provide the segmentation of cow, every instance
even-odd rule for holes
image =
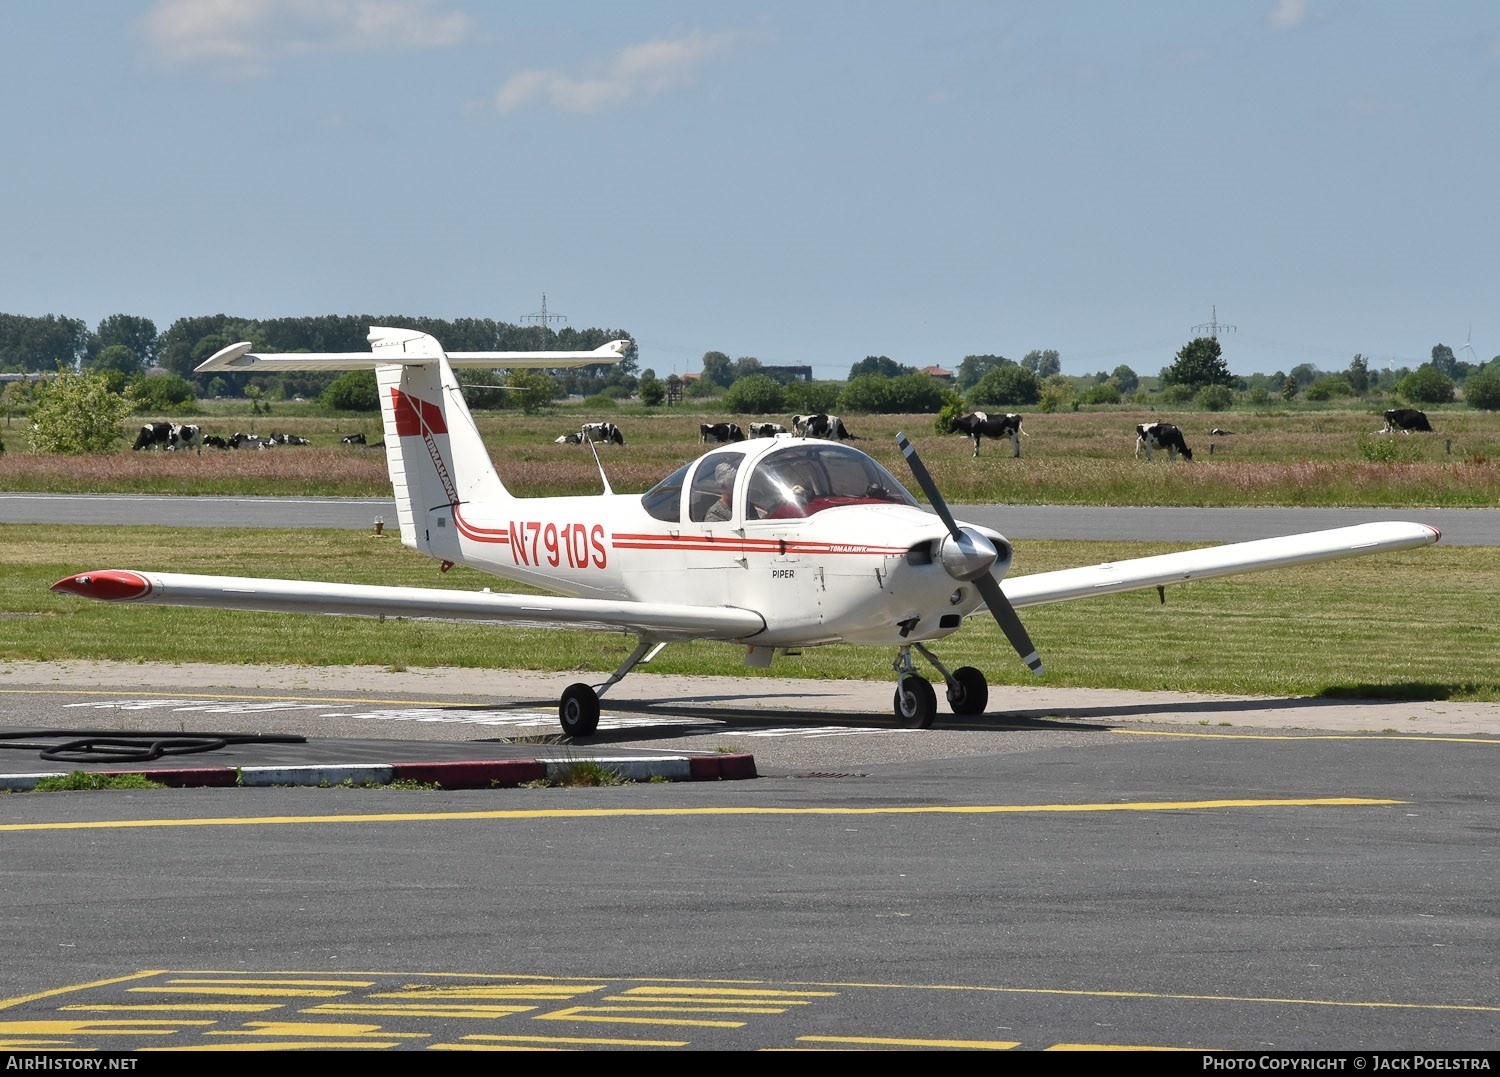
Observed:
[[[601,442],[618,444],[623,447],[625,443],[623,435],[617,426],[611,422],[585,423],[581,429],[581,438],[586,441],[594,443]]]
[[[554,444],[581,444],[583,440],[583,435],[577,432],[561,435],[554,440]]]
[[[793,428],[799,437],[809,437],[833,440],[860,440],[849,432],[839,416],[822,413],[809,415],[799,415],[792,418]]]
[[[362,431],[341,437],[341,443],[345,445],[354,445],[363,446],[367,445],[367,440],[365,435]]]
[[[228,440],[221,436],[217,435],[205,435],[203,438],[203,446],[226,450],[231,447]]]
[[[142,426],[131,449],[136,450],[159,445],[165,448],[168,444],[172,433],[173,424],[166,422],[151,422]]]
[[[166,448],[170,451],[193,448],[201,454],[203,445],[201,427],[195,424],[172,424],[170,431]]]
[[[749,436],[752,438],[773,437],[778,434],[784,434],[788,432],[786,427],[782,424],[771,422],[749,423]]]
[[[302,446],[306,446],[311,445],[311,441],[306,438],[288,433],[279,433],[270,435],[267,439],[271,443],[279,445]]]
[[[737,442],[745,440],[745,435],[741,428],[735,423],[700,424],[700,442],[706,443],[722,444],[728,442]]]
[[[1425,413],[1417,409],[1403,408],[1387,410],[1383,415],[1385,424],[1382,430],[1375,432],[1384,434],[1393,432],[1397,429],[1408,435],[1414,430],[1420,432],[1432,432],[1432,428]]]
[[[1187,460],[1192,460],[1192,453],[1187,445],[1180,429],[1169,423],[1158,422],[1149,424],[1137,424],[1137,435],[1136,455],[1138,459],[1143,448],[1149,461],[1154,450],[1160,448],[1166,449],[1169,454],[1169,459],[1175,461],[1179,453]]]
[[[247,448],[258,449],[264,449],[273,447],[278,443],[272,438],[264,438],[252,435],[247,435],[238,431],[228,439],[228,444],[231,449]]]
[[[1007,438],[1011,442],[1013,459],[1021,456],[1020,440],[1022,416],[1015,413],[1008,413],[1001,417],[990,417],[986,412],[973,412],[951,418],[948,424],[948,433],[962,433],[971,437],[974,444],[974,457],[978,457],[982,438],[987,437],[996,439]]]

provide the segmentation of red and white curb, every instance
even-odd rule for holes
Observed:
[[[170,787],[237,787],[379,785],[408,781],[438,786],[446,790],[512,787],[535,781],[564,781],[572,770],[583,763],[613,772],[628,781],[712,781],[757,778],[753,755],[728,753],[702,756],[654,758],[596,756],[587,758],[472,761],[443,761],[378,764],[317,765],[140,769],[122,768],[90,772],[108,776],[138,775]],[[72,771],[0,775],[0,791],[29,791],[46,778],[66,778]]]

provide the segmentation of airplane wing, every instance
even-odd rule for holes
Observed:
[[[1441,533],[1430,525],[1402,522],[1380,522],[1210,547],[1174,553],[1006,578],[1001,587],[1014,607],[1036,605],[1359,555],[1415,548],[1437,542]]]
[[[147,572],[114,569],[74,575],[52,584],[52,590],[105,601],[274,612],[313,613],[484,622],[513,625],[597,629],[633,632],[657,641],[749,639],[764,630],[766,624],[759,613],[738,607],[711,607],[617,600],[572,598],[430,588],[343,584],[297,580]]]
[[[612,341],[590,351],[490,352],[440,352],[431,338],[416,331],[386,327],[372,327],[368,334],[372,346],[370,351],[331,353],[273,353],[255,352],[250,342],[240,342],[224,348],[197,366],[194,373],[221,371],[272,373],[295,370],[331,370],[370,369],[381,364],[417,364],[431,362],[445,354],[451,367],[516,368],[564,368],[618,363],[626,356],[631,342],[623,339]]]

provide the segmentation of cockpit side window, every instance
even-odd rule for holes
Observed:
[[[684,465],[642,495],[642,506],[649,515],[665,522],[681,522],[681,493],[690,465]]]
[[[743,451],[729,451],[709,454],[700,460],[693,475],[690,496],[689,518],[693,522],[724,523],[733,517],[733,499],[737,476],[744,459]]]

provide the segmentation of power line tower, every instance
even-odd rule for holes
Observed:
[[[1217,322],[1216,304],[1212,308],[1211,322],[1193,326],[1190,331],[1198,335],[1204,330],[1208,330],[1211,338],[1217,340],[1220,331],[1232,332],[1237,331],[1237,326]]]
[[[542,294],[540,311],[521,316],[519,320],[523,324],[528,323],[539,325],[542,330],[542,341],[544,348],[550,341],[551,332],[550,323],[555,321],[567,322],[566,316],[549,312],[547,306],[547,298],[545,293]]]

